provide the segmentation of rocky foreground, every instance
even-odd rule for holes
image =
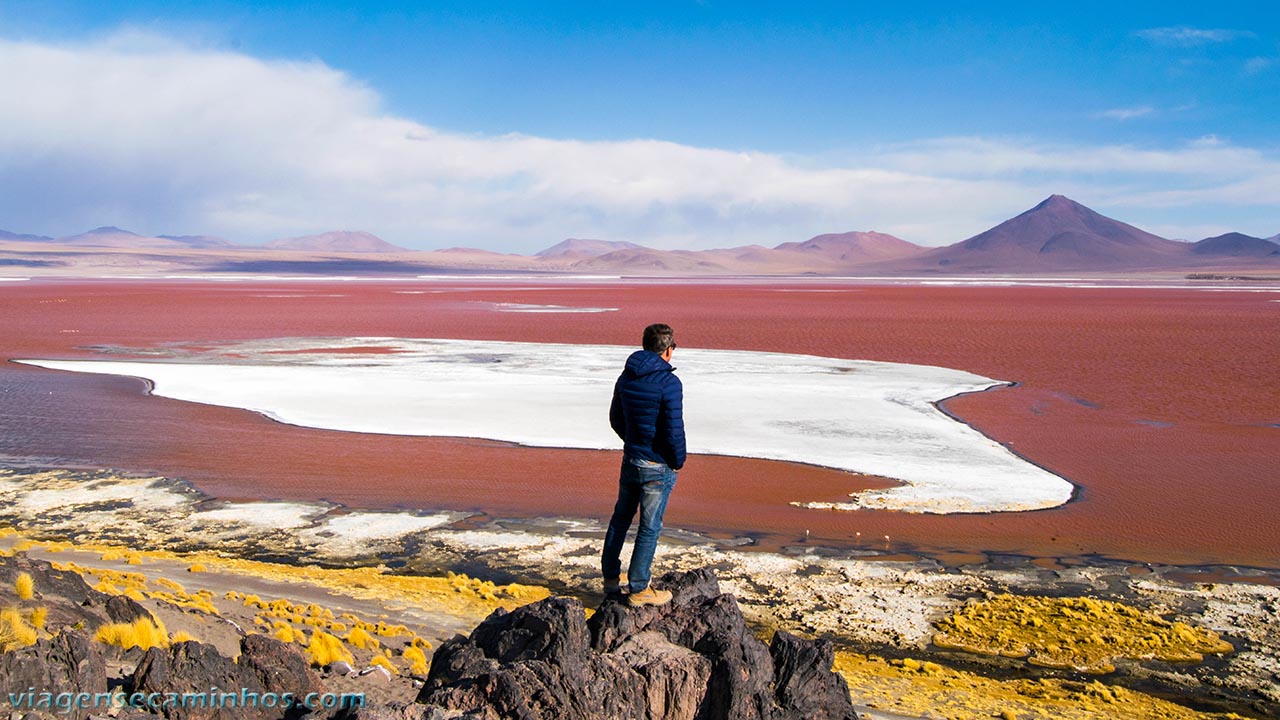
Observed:
[[[672,604],[658,608],[633,608],[615,598],[606,599],[591,616],[576,598],[552,597],[508,611],[498,609],[467,636],[459,635],[437,649],[424,683],[414,702],[321,703],[319,699],[350,687],[329,681],[354,674],[349,664],[339,659],[321,668],[296,645],[261,633],[240,633],[237,653],[225,653],[212,643],[177,639],[147,648],[126,650],[101,641],[103,626],[142,628],[164,626],[146,607],[126,596],[98,592],[78,574],[20,554],[0,559],[0,582],[39,590],[41,634],[31,645],[10,637],[0,659],[0,691],[13,717],[142,718],[161,716],[172,719],[305,717],[438,720],[445,718],[586,719],[590,718],[833,719],[857,718],[845,679],[832,671],[833,649],[829,642],[805,640],[779,630],[768,647],[749,628],[733,596],[723,593],[710,570],[670,574],[660,581],[676,594]]]
[[[749,630],[734,596],[722,593],[713,573],[706,569],[664,576],[658,584],[674,592],[672,602],[660,608],[636,608],[610,598],[586,621],[583,607],[576,599],[555,597],[505,613],[497,611],[466,638],[459,636],[439,648],[417,703],[395,717],[439,718],[437,708],[466,713],[466,717],[583,720],[598,718],[741,720],[842,720],[856,717],[844,678],[832,671],[833,649],[829,641],[809,641],[778,630],[768,647]]]

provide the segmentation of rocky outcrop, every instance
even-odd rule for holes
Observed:
[[[191,641],[148,650],[136,667],[131,679],[131,692],[149,694],[209,693],[207,702],[190,705],[165,705],[156,711],[173,720],[203,720],[207,718],[280,718],[309,693],[323,691],[319,678],[296,647],[261,634],[242,637],[240,657],[237,662],[220,654],[212,645]]]
[[[134,693],[166,695],[202,694],[220,691],[237,694],[234,700],[199,695],[206,702],[164,704],[156,711],[173,720],[204,720],[231,716],[228,708],[234,704],[236,716],[263,719],[282,715],[278,708],[266,709],[256,702],[250,705],[248,698],[261,698],[266,692],[266,688],[255,674],[222,655],[211,645],[189,641],[175,644],[168,648],[153,648],[147,651],[132,674],[131,687]]]
[[[77,572],[56,569],[48,562],[29,557],[20,551],[12,556],[0,556],[0,604],[6,607],[16,604],[37,605],[45,608],[47,613],[45,626],[52,634],[65,627],[94,628],[108,620],[106,606],[112,596],[97,591],[90,587]],[[24,573],[31,576],[34,596],[32,601],[21,601],[13,592],[15,578]]]
[[[297,646],[263,635],[251,634],[243,637],[240,644],[241,652],[237,662],[246,671],[256,677],[267,691],[279,695],[289,694],[295,698],[304,698],[310,693],[322,693],[321,680]]]
[[[47,640],[40,640],[34,645],[0,654],[0,696],[7,698],[13,711],[20,713],[41,707],[40,692],[68,695],[107,693],[106,665],[101,648],[80,632],[67,630]],[[77,720],[87,717],[92,708],[70,707],[65,710],[44,704],[44,713],[73,718]]]
[[[458,636],[439,647],[416,708],[406,708],[406,716],[433,717],[445,712],[472,718],[538,720],[588,720],[622,718],[710,720],[851,720],[856,717],[843,679],[831,671],[832,649],[829,643],[810,641],[786,634],[777,635],[769,649],[749,629],[733,596],[721,593],[714,575],[706,569],[665,576],[658,584],[673,592],[673,601],[664,607],[633,608],[615,600],[606,600],[588,622],[579,601],[554,597],[511,612],[496,611],[467,637]]]
[[[155,619],[151,612],[134,600],[124,595],[111,596],[106,600],[105,607],[106,612],[111,621],[117,623],[131,623],[141,619],[154,623]]]

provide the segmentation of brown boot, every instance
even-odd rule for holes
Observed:
[[[648,587],[641,591],[631,593],[628,597],[628,602],[630,606],[637,607],[646,605],[655,606],[660,606],[669,602],[672,598],[672,593],[664,590],[656,590],[651,587]]]
[[[605,594],[617,594],[621,592],[621,577],[614,577],[612,578],[604,578],[604,583],[603,588]]]

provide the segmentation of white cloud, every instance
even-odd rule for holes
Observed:
[[[1269,174],[1280,169],[1280,160],[1257,149],[1236,146],[1209,134],[1175,148],[1152,149],[1126,145],[1077,146],[1020,139],[998,139],[978,137],[953,137],[928,140],[887,149],[879,158],[880,162],[909,172],[945,174],[954,177],[1011,177],[1035,174],[1087,181],[1099,188],[1130,183],[1135,176],[1163,175],[1166,182],[1175,183],[1187,178],[1221,180]]]
[[[1238,39],[1255,37],[1254,32],[1228,29],[1207,29],[1184,26],[1175,26],[1144,29],[1135,33],[1140,37],[1157,44],[1187,47],[1230,42]]]
[[[1271,196],[1248,187],[1275,177],[1278,163],[1260,151],[1219,142],[1156,151],[1122,146],[1076,147],[986,138],[947,138],[891,148],[833,167],[814,159],[696,147],[646,139],[599,142],[549,139],[524,135],[485,136],[446,132],[386,112],[374,90],[319,62],[266,61],[234,52],[179,44],[146,34],[128,33],[90,44],[58,45],[0,40],[0,97],[13,99],[0,126],[0,228],[60,235],[107,223],[149,233],[209,233],[247,242],[333,229],[364,229],[407,247],[473,246],[530,252],[570,236],[631,240],[660,247],[713,247],[756,242],[769,245],[831,231],[874,228],[929,245],[966,238],[1058,191],[1089,203],[1128,197],[1143,203],[1171,186],[1135,181],[1136,176],[1171,177],[1175,191],[1206,189],[1226,197]]]
[[[1272,57],[1259,56],[1252,58],[1245,62],[1243,68],[1245,73],[1251,75],[1258,74],[1266,71],[1275,66],[1280,60],[1280,58]]]
[[[1150,115],[1155,112],[1155,108],[1148,106],[1139,106],[1135,107],[1110,109],[1096,114],[1096,117],[1123,121]]]

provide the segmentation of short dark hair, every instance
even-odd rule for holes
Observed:
[[[668,324],[656,323],[645,328],[643,335],[642,345],[644,350],[660,354],[664,353],[667,349],[676,347],[673,330]]]

